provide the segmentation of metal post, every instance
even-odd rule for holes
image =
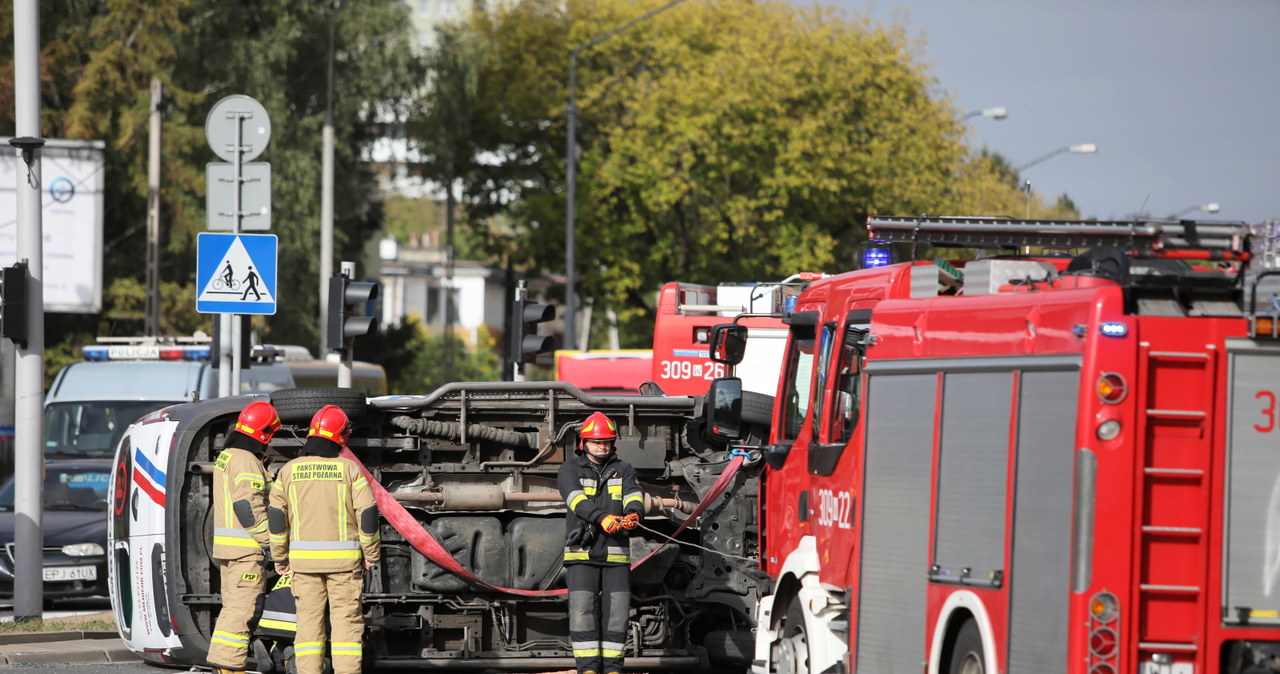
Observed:
[[[15,0],[13,4],[14,18],[15,136],[26,171],[20,165],[17,188],[18,258],[27,262],[30,275],[27,292],[27,343],[17,349],[15,369],[15,478],[14,619],[18,621],[42,617],[43,599],[43,433],[42,418],[44,353],[42,224],[41,201],[41,150],[39,56],[39,0]]]
[[[150,85],[151,102],[149,143],[147,244],[147,270],[146,274],[147,288],[145,326],[144,334],[153,337],[160,333],[159,249],[161,134],[162,129],[160,108],[162,95],[162,84],[158,77],[153,76]]]
[[[341,387],[347,388],[352,386],[353,348],[347,348],[345,342],[335,346],[339,348],[340,356],[337,385]],[[350,279],[354,279],[355,275],[355,262],[343,261],[340,266],[340,273]]]
[[[516,307],[520,307],[527,296],[526,283],[524,279],[517,281],[514,296],[514,300],[509,311],[512,317],[512,323],[513,327],[523,322],[523,316],[516,312]],[[512,339],[513,343],[510,349],[512,356],[512,382],[526,382],[521,354],[521,343]]]
[[[234,199],[233,234],[238,235],[241,231],[243,213],[242,192],[244,181],[243,173],[244,145],[244,123],[251,116],[247,113],[238,113],[236,121],[237,149],[234,160],[235,186],[233,191]],[[244,355],[241,347],[243,323],[237,314],[229,314],[231,328],[229,334],[232,359],[231,364],[230,395],[239,395],[241,391],[241,371]]]
[[[565,246],[566,254],[566,307],[564,319],[564,348],[568,350],[576,349],[575,322],[576,315],[575,268],[575,253],[576,163],[577,159],[576,136],[577,117],[576,96],[576,68],[578,52],[585,47],[580,47],[570,52],[569,93],[567,112],[567,144],[566,155],[567,189]]]
[[[336,16],[343,3],[338,1],[331,12],[329,23],[329,38],[327,56],[327,83],[325,116],[322,134],[322,168],[320,238],[318,329],[319,345],[319,357],[324,359],[331,346],[327,343],[328,283],[333,273],[334,157],[333,85],[334,77],[334,54],[336,35]]]

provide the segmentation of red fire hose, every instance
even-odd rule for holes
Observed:
[[[417,550],[434,563],[469,582],[503,593],[529,597],[553,597],[567,594],[567,589],[549,590],[526,590],[496,586],[479,578],[459,563],[412,514],[407,511],[373,476],[366,466],[348,449],[344,448],[341,455],[355,462],[371,485],[376,503],[382,516]],[[744,455],[735,454],[718,479],[692,513],[662,545],[631,566],[635,569],[665,547],[693,521],[723,492],[743,463]]]

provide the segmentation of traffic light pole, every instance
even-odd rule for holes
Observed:
[[[325,330],[329,349],[339,352],[338,387],[350,387],[352,383],[353,340],[358,337],[373,334],[378,331],[378,320],[376,316],[348,315],[348,307],[371,302],[379,297],[379,285],[373,282],[356,282],[351,280],[355,273],[355,262],[343,261],[340,265],[340,273],[329,278],[327,312]]]
[[[26,291],[26,342],[18,344],[15,367],[15,410],[14,597],[13,617],[15,621],[41,618],[43,606],[43,490],[44,442],[42,405],[44,389],[43,255],[41,199],[41,148],[44,144],[40,125],[39,0],[15,0],[13,4],[15,136],[9,143],[18,148],[25,166],[19,165],[17,185],[17,258],[28,262],[29,275]]]
[[[521,354],[521,343],[523,339],[523,309],[527,296],[527,288],[524,280],[519,280],[516,287],[512,311],[512,318],[511,322],[513,334],[510,338],[509,350],[512,372],[512,382],[525,382],[524,366]]]
[[[335,345],[339,348],[340,358],[337,383],[338,387],[350,388],[352,384],[353,372],[353,348],[346,345],[344,340]],[[355,273],[355,262],[343,261],[340,265],[340,273],[348,279],[353,278]]]

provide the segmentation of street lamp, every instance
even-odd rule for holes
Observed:
[[[1190,206],[1179,211],[1170,216],[1170,219],[1176,219],[1182,216],[1195,211],[1203,211],[1207,213],[1218,213],[1220,209],[1220,204],[1216,202],[1206,203],[1208,204]]]
[[[577,155],[576,134],[577,118],[576,95],[576,73],[578,54],[629,28],[681,3],[686,0],[674,0],[630,21],[594,37],[571,51],[569,62],[569,87],[567,111],[567,147],[566,151],[567,187],[565,247],[566,251],[566,298],[564,348],[570,350],[576,349],[576,315],[575,226],[576,166]]]
[[[1067,153],[1080,154],[1090,154],[1098,152],[1096,144],[1090,143],[1062,147],[1032,160],[1016,169],[1019,173],[1061,154]]]
[[[1008,114],[1005,107],[994,107],[968,112],[962,119],[967,120],[976,117],[988,117],[998,121],[1007,118]]]

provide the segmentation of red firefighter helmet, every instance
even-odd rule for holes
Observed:
[[[616,440],[617,434],[615,423],[607,416],[600,412],[594,412],[582,423],[579,434],[581,442],[579,446],[585,446],[585,440]]]
[[[269,403],[265,401],[255,401],[248,404],[241,412],[233,429],[263,444],[269,443],[274,434],[281,428],[281,422],[276,409]]]
[[[319,409],[311,421],[307,438],[318,436],[332,441],[340,445],[345,446],[353,428],[345,412],[339,407],[332,405],[327,405]]]

